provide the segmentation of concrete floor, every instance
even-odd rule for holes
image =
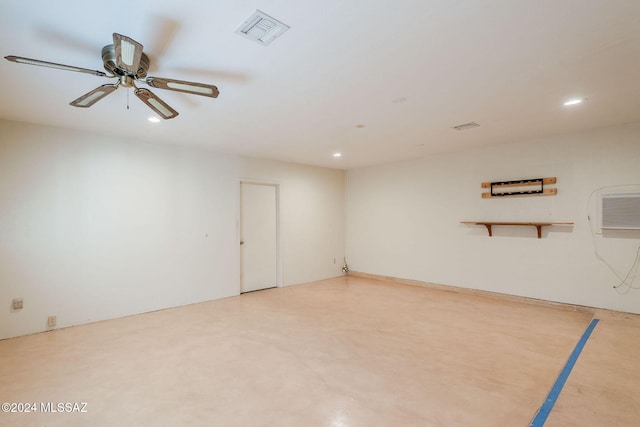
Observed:
[[[488,426],[528,426],[594,314],[600,319],[546,424],[550,426],[637,426],[640,419],[640,316],[590,310],[576,311],[385,282],[359,277],[343,277],[313,283],[257,292],[231,298],[0,341],[0,402],[36,403],[37,413],[0,413],[0,425],[5,426]],[[42,413],[43,406],[56,409],[58,403],[80,403],[66,407],[87,412]]]

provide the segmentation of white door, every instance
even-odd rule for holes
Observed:
[[[277,286],[277,242],[276,187],[272,185],[241,183],[241,221],[240,228],[241,274],[241,292],[248,292],[275,287]]]

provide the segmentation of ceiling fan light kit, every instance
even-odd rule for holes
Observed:
[[[143,52],[143,45],[129,37],[114,32],[113,37],[113,44],[103,47],[102,52],[103,65],[108,74],[105,72],[12,55],[4,57],[9,61],[22,64],[33,65],[95,75],[101,77],[117,79],[116,84],[104,84],[72,101],[70,105],[82,108],[90,107],[114,91],[121,85],[128,88],[134,88],[136,96],[163,119],[172,119],[180,114],[151,91],[145,88],[138,88],[135,83],[144,83],[151,87],[156,88],[215,98],[219,95],[218,89],[215,85],[172,79],[147,76],[150,63],[148,56]]]

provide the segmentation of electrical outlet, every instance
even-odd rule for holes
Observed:
[[[12,300],[12,308],[14,311],[23,309],[23,299],[21,298],[16,298]]]
[[[57,323],[57,317],[55,316],[50,316],[48,317],[47,326],[50,327],[55,327]]]

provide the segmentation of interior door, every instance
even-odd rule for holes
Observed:
[[[248,292],[275,287],[277,286],[277,244],[276,185],[241,183],[241,221],[240,230],[241,274],[241,292]]]

